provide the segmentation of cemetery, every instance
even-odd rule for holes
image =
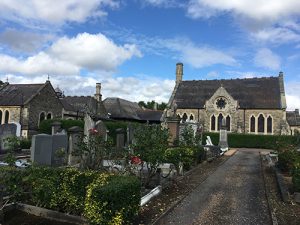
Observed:
[[[283,136],[251,135],[227,133],[226,125],[224,121],[219,133],[204,133],[201,125],[191,122],[182,123],[172,113],[163,125],[130,123],[95,120],[86,114],[83,126],[63,127],[63,121],[53,121],[47,132],[32,136],[30,150],[21,150],[19,129],[17,124],[5,124],[0,126],[1,147],[0,184],[1,191],[0,200],[0,221],[5,224],[6,220],[14,221],[20,214],[20,220],[38,218],[45,220],[44,224],[151,224],[156,221],[178,201],[178,196],[186,196],[191,188],[197,186],[215,169],[230,158],[230,148],[238,148],[243,147],[273,149],[279,152],[277,166],[284,172],[292,176],[292,190],[297,198],[300,187],[300,155],[296,150],[299,145],[299,136]],[[276,155],[271,159],[277,161]]]

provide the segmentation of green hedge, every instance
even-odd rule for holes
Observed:
[[[83,130],[84,126],[84,121],[80,120],[72,120],[54,119],[49,119],[41,122],[39,126],[39,132],[42,133],[51,134],[52,124],[53,122],[57,121],[61,122],[61,127],[67,131],[70,128],[74,126],[78,126],[82,128]]]
[[[117,133],[116,130],[120,128],[122,128],[125,132],[125,140],[127,140],[127,127],[130,123],[132,126],[136,126],[140,123],[135,122],[121,121],[104,121],[104,123],[109,131],[108,136],[112,139],[115,144],[116,142],[116,137]]]
[[[300,192],[300,166],[299,168],[295,168],[294,170],[292,179],[294,187],[294,191],[299,192]]]
[[[292,149],[297,148],[295,147],[299,145],[299,139],[295,136],[289,136],[265,135],[243,134],[229,133],[228,136],[228,143],[229,147],[238,148],[238,147],[253,148],[271,149],[276,150]],[[212,141],[214,145],[218,145],[219,141],[219,133],[204,133],[203,136],[203,144],[205,144],[206,138],[206,136],[210,136]]]
[[[129,224],[138,213],[140,201],[140,191],[141,187],[138,178],[130,176],[121,176],[105,173],[100,173],[96,171],[80,171],[74,168],[68,168],[66,169],[58,168],[38,167],[34,166],[25,170],[19,170],[15,168],[7,167],[0,167],[0,176],[1,182],[5,187],[6,194],[13,196],[14,200],[19,201],[67,213],[71,213],[77,215],[82,215],[88,219],[91,224]]]

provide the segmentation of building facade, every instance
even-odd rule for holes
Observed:
[[[176,68],[176,84],[169,102],[171,108],[175,106],[177,115],[181,122],[190,121],[196,122],[201,124],[206,132],[215,132],[219,131],[222,123],[226,124],[228,132],[255,134],[286,135],[290,134],[290,126],[287,121],[286,114],[286,102],[283,75],[281,71],[277,77],[271,77],[222,80],[203,80],[183,81],[183,63],[177,63]]]
[[[23,137],[27,137],[37,133],[38,127],[41,121],[46,119],[61,118],[62,116],[62,104],[58,98],[49,80],[42,84],[14,84],[4,83],[0,88],[0,124],[9,123],[19,123],[21,126],[21,134]]]

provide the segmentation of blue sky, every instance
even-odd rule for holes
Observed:
[[[133,101],[168,101],[174,86],[176,62],[184,62],[184,80],[244,78],[270,76],[277,76],[280,71],[284,72],[288,109],[300,108],[300,0],[242,0],[238,1],[226,0],[109,0],[63,0],[29,0],[25,3],[18,0],[5,0],[0,2],[0,79],[4,81],[8,79],[10,83],[36,83],[45,82],[48,73],[54,87],[59,86],[68,95],[90,95],[95,92],[95,82],[101,82],[103,97],[120,97]]]

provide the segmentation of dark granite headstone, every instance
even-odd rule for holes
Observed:
[[[116,148],[119,150],[124,148],[125,146],[125,133],[124,129],[120,128],[116,130],[117,135],[116,140]]]

